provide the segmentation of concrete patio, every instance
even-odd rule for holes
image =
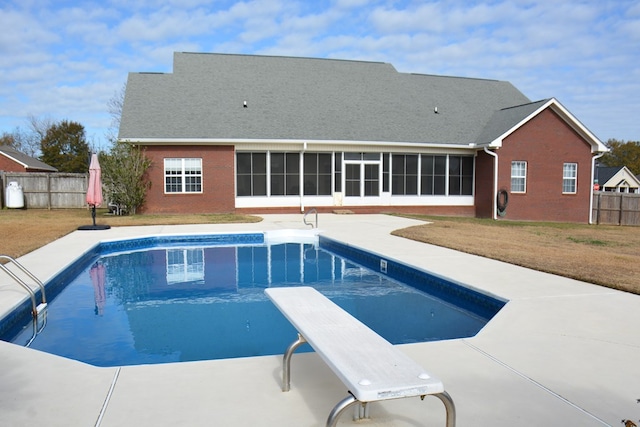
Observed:
[[[421,222],[384,215],[319,215],[319,227],[324,235],[438,274],[509,301],[497,316],[476,336],[471,338],[399,346],[402,350],[443,381],[456,404],[458,426],[586,426],[621,425],[622,419],[640,420],[640,310],[640,296],[543,273],[389,235],[391,231]],[[133,426],[323,426],[332,407],[347,394],[342,384],[313,352],[293,356],[291,392],[280,392],[281,356],[273,356],[168,364],[99,368],[0,341],[0,425],[93,426],[110,427]],[[264,222],[249,224],[126,227],[100,231],[76,231],[19,259],[21,263],[46,281],[99,241],[168,233],[227,232],[303,228],[302,215],[264,215]],[[445,410],[440,401],[429,396],[424,400],[404,399],[371,405],[371,419],[355,422],[348,416],[342,417],[339,426],[444,426]],[[27,295],[8,278],[0,274],[0,317]]]

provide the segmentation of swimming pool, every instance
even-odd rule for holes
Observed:
[[[313,241],[297,238],[290,242],[266,239],[263,233],[156,237],[102,243],[48,283],[50,305],[46,329],[32,343],[30,347],[100,366],[113,366],[252,356],[282,353],[296,332],[266,298],[263,291],[266,287],[312,285],[392,343],[419,342],[475,335],[502,306],[503,302],[444,279],[321,236]],[[10,338],[4,333],[2,338],[16,343],[27,342],[32,331],[27,321],[22,332]]]

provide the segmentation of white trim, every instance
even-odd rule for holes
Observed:
[[[562,191],[562,194],[577,194],[578,190],[578,162],[564,162],[563,165]],[[565,174],[567,165],[573,165],[576,167],[571,169],[576,175],[572,177],[567,177]],[[565,180],[573,182],[573,191],[565,191]],[[592,187],[593,183],[590,183],[591,188]]]
[[[353,197],[343,197],[343,206],[454,206],[474,206],[474,196],[392,196],[388,193],[382,193],[381,196]],[[300,200],[298,196],[273,196],[269,197],[259,196],[244,196],[240,197],[235,197],[235,208],[258,208],[281,207],[298,207]],[[329,196],[304,196],[305,205],[317,207],[341,207],[334,202],[334,195]]]
[[[527,182],[528,162],[525,160],[511,160],[511,170],[510,183],[509,192],[517,194],[527,194]],[[520,164],[524,164],[524,176],[514,175],[513,171],[514,163]],[[524,180],[523,190],[514,190],[513,185],[513,178],[520,179]]]
[[[30,168],[27,164],[22,162],[10,155],[1,150],[0,149],[0,154],[4,155],[7,158],[12,161],[19,164],[25,168],[26,169],[30,169]]]
[[[120,138],[121,141],[129,142],[135,145],[173,145],[178,146],[201,145],[232,145],[237,147],[240,145],[260,144],[260,146],[266,146],[265,150],[271,150],[271,145],[292,145],[298,148],[298,151],[309,151],[313,150],[312,145],[324,146],[328,145],[337,146],[346,146],[344,145],[381,147],[376,149],[381,152],[397,152],[402,147],[407,150],[412,150],[430,148],[437,148],[445,150],[470,150],[475,152],[478,147],[474,147],[471,143],[449,144],[443,143],[374,141],[329,140],[289,139],[246,139],[240,138],[236,139],[232,138],[227,139],[217,138]],[[248,147],[247,150],[252,150],[256,147]],[[386,150],[382,150],[383,147],[390,147]]]
[[[193,194],[203,194],[204,190],[204,183],[203,162],[201,157],[167,157],[163,159],[163,189],[164,195]],[[181,176],[180,174],[182,191],[172,192],[167,192],[167,185],[166,181],[167,177],[167,160],[181,160]],[[188,177],[185,172],[186,160],[199,160],[200,164],[200,191],[185,191],[187,178]]]
[[[492,217],[494,220],[498,220],[497,209],[498,182],[498,173],[499,159],[497,153],[489,150],[488,147],[484,147],[484,152],[493,157],[494,162],[493,175],[493,185],[492,208]],[[474,180],[475,178],[475,169],[474,170]]]

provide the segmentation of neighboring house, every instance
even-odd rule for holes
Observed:
[[[322,59],[216,54],[175,53],[173,73],[129,73],[118,138],[143,147],[152,163],[148,176],[152,184],[141,212],[302,212],[314,207],[321,211],[347,209],[357,212],[396,211],[531,220],[590,222],[594,157],[607,151],[606,146],[554,98],[532,102],[508,82],[491,80],[399,73],[388,63]],[[507,208],[499,212],[497,198],[502,204],[508,196]]]
[[[0,171],[11,172],[57,172],[57,169],[44,163],[39,160],[24,154],[11,147],[2,145],[4,146],[0,146]]]
[[[595,181],[600,191],[610,192],[631,193],[640,193],[640,181],[626,166],[620,167],[606,167],[597,165],[595,173]]]

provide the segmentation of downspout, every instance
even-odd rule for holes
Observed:
[[[490,151],[485,145],[484,151],[491,156],[494,157],[494,181],[493,186],[492,209],[492,218],[497,221],[497,207],[496,203],[498,186],[498,157],[497,153]]]
[[[593,156],[592,160],[590,188],[590,192],[589,215],[589,223],[590,225],[594,223],[593,220],[593,203],[594,183],[595,165],[595,161],[600,158],[606,154],[606,152],[604,152],[594,157]]]
[[[303,168],[304,162],[304,154],[307,148],[307,142],[304,142],[302,148],[299,161],[299,168],[300,174],[299,178],[300,198],[300,213],[304,213],[305,209],[304,202],[304,172]]]

